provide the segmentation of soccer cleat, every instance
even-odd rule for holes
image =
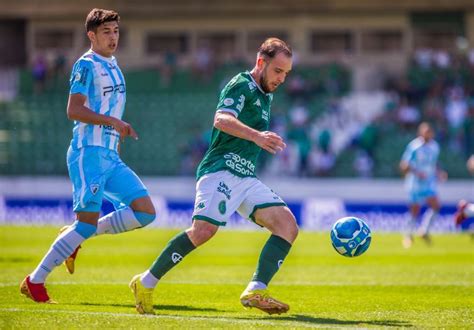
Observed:
[[[155,314],[153,307],[153,288],[146,288],[142,285],[140,280],[141,274],[138,274],[133,277],[129,284],[130,289],[134,293],[136,305],[136,310],[141,314]]]
[[[279,314],[286,313],[289,309],[289,305],[279,301],[271,297],[266,289],[258,290],[244,291],[240,297],[241,304],[246,308],[250,308],[254,307],[263,311],[271,315],[274,314]]]
[[[427,233],[423,234],[419,237],[424,240],[427,245],[431,245],[432,243],[431,236]]]
[[[455,212],[454,216],[455,225],[459,227],[466,218],[464,211],[467,206],[467,201],[463,200],[461,200],[458,204],[456,214]]]
[[[70,256],[69,256],[65,259],[64,264],[68,273],[72,275],[74,273],[75,269],[75,260],[77,256],[78,251],[81,247],[81,245],[79,245]],[[70,227],[69,226],[65,226],[61,228],[59,232],[60,234]]]
[[[56,302],[50,299],[50,298],[44,285],[44,283],[40,283],[36,284],[30,282],[30,278],[31,277],[27,276],[20,285],[20,292],[25,296],[31,299],[36,302],[41,303],[46,303],[55,304]]]

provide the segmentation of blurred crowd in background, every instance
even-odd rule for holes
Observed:
[[[275,101],[272,108],[271,129],[284,137],[289,147],[274,158],[265,153],[260,164],[260,174],[306,177],[348,176],[371,177],[382,177],[398,175],[397,169],[398,161],[405,145],[416,136],[416,128],[420,122],[427,121],[433,124],[436,132],[436,140],[441,143],[444,163],[456,162],[454,176],[466,176],[465,170],[461,164],[474,152],[474,50],[461,53],[451,53],[429,49],[419,49],[413,55],[407,70],[397,76],[383,75],[383,89],[356,93],[351,85],[352,73],[343,63],[332,62],[316,66],[299,66],[296,53],[294,68],[286,81],[275,94]],[[190,126],[186,132],[180,132],[187,138],[175,146],[179,151],[180,165],[174,164],[172,174],[193,175],[210,142],[212,115],[219,91],[234,74],[251,68],[253,64],[237,58],[218,56],[203,44],[198,50],[191,64],[184,67],[178,55],[173,52],[165,52],[150,72],[155,76],[150,93],[169,93],[177,89],[186,94],[186,86],[192,86],[191,94],[210,90],[206,122],[207,126],[200,125]],[[49,60],[39,54],[29,69],[33,95],[39,96],[52,91],[66,93],[70,65],[63,53],[59,52]],[[155,125],[169,125],[163,122]],[[132,98],[133,90],[128,89]]]

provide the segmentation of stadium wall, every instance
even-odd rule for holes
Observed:
[[[403,231],[408,220],[405,191],[401,180],[321,179],[264,178],[263,181],[284,198],[294,213],[301,228],[307,230],[328,230],[336,219],[350,214],[366,219],[372,229],[377,231]],[[71,222],[74,218],[71,199],[71,187],[68,179],[61,177],[0,177],[0,224],[23,224],[58,225]],[[193,208],[195,185],[193,178],[165,178],[145,177],[144,181],[149,190],[158,213],[158,219],[153,226],[182,228],[190,225]],[[433,231],[442,232],[451,232],[456,230],[452,218],[456,203],[461,199],[474,200],[474,185],[472,180],[448,181],[440,185],[440,197],[443,205],[440,216],[433,226]],[[258,229],[255,225],[234,214],[228,224],[229,228]],[[108,213],[113,209],[111,203],[105,202],[102,211]],[[472,227],[472,222],[466,222],[463,229]]]

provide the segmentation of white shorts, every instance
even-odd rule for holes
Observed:
[[[274,206],[286,206],[282,199],[268,187],[255,177],[250,177],[242,178],[232,174],[227,171],[220,171],[202,176],[198,181],[196,185],[196,197],[193,215],[193,219],[202,220],[220,226],[225,226],[230,216],[236,211],[243,217],[251,220],[255,222],[254,213],[259,209]]]

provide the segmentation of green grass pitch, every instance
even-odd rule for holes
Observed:
[[[260,250],[269,235],[261,230],[253,232],[222,230],[212,240],[189,255],[159,283],[154,295],[156,316],[137,315],[128,282],[133,275],[147,269],[165,244],[178,231],[159,229],[144,229],[119,235],[100,236],[87,241],[80,252],[76,266],[76,274],[70,276],[62,266],[57,268],[48,279],[47,285],[51,297],[60,303],[56,305],[37,304],[19,294],[19,283],[38,263],[59,231],[56,227],[41,227],[1,226],[0,231],[0,328],[175,328],[330,328],[353,327],[363,328],[408,327],[474,328],[474,239],[466,234],[434,235],[432,247],[418,240],[410,250],[402,249],[400,235],[374,232],[371,246],[364,256],[352,259],[339,256],[331,247],[328,233],[302,232],[281,269],[269,287],[274,296],[290,304],[290,312],[284,315],[269,316],[255,309],[243,310],[238,297],[252,275]]]

